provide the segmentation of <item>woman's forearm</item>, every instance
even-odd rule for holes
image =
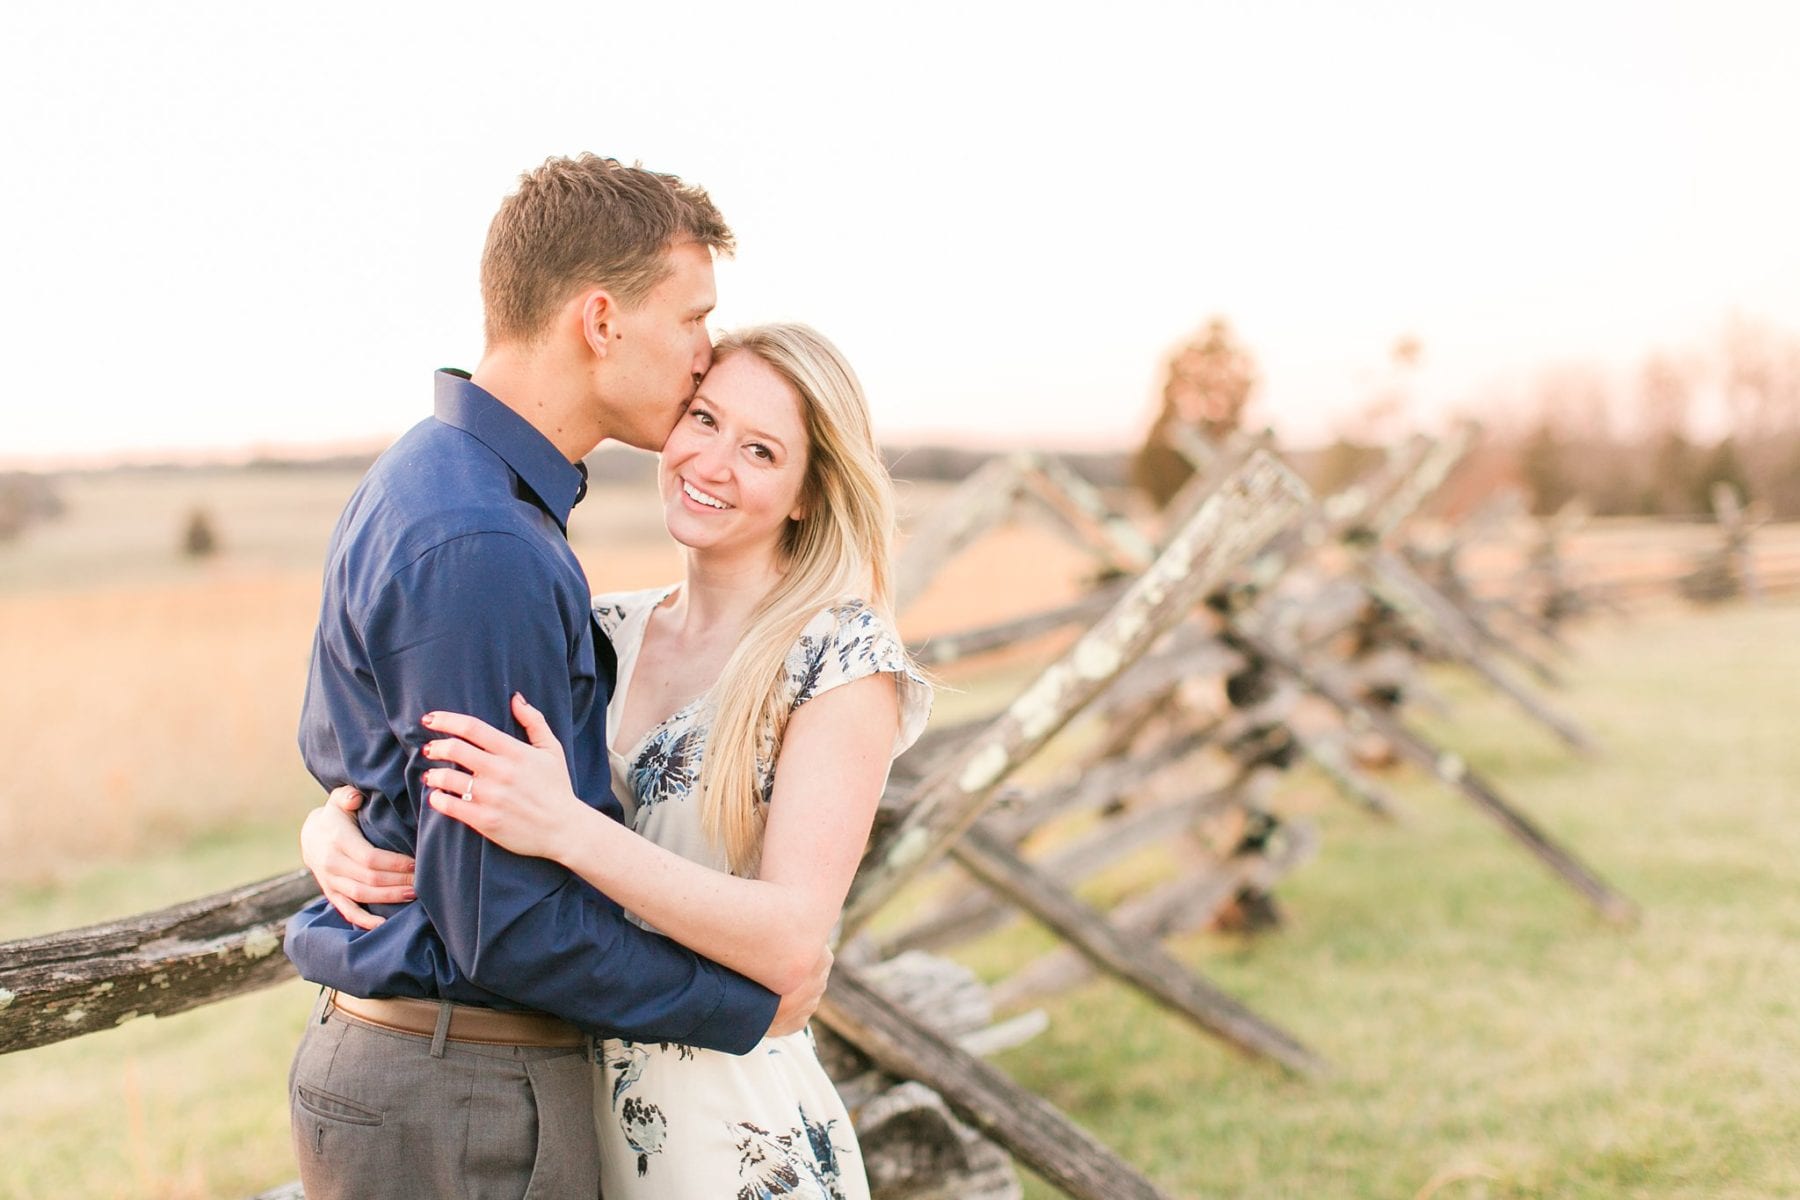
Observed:
[[[748,880],[710,869],[654,844],[582,802],[572,789],[566,762],[542,715],[516,695],[513,710],[531,741],[523,742],[465,714],[432,712],[425,724],[441,736],[426,745],[426,757],[461,768],[434,767],[423,775],[432,808],[514,852],[556,860],[669,938],[783,995],[808,980],[835,923],[864,848],[887,774],[898,714],[896,685],[880,673],[832,688],[794,712],[786,729],[770,795],[758,879]]]
[[[799,985],[826,943],[842,901],[810,894],[800,887],[757,879],[743,879],[701,865],[659,846],[594,809],[578,836],[567,838],[555,859],[658,931],[699,954],[781,994]]]

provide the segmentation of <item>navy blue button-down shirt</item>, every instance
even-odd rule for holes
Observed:
[[[437,373],[435,412],[384,453],[352,496],[332,536],[298,741],[307,767],[324,788],[354,783],[367,797],[358,819],[374,845],[415,856],[417,903],[376,908],[387,920],[369,932],[350,926],[322,899],[289,921],[285,949],[303,977],[362,997],[405,996],[550,1012],[598,1035],[673,1042],[742,1053],[765,1034],[778,1002],[769,991],[627,920],[618,905],[553,861],[514,855],[425,804],[422,714],[436,710],[467,712],[516,734],[508,703],[515,690],[540,709],[565,749],[576,791],[586,802],[618,818],[606,757],[604,719],[613,680],[611,649],[593,623],[586,577],[566,540],[566,517],[584,488],[584,474],[525,420],[458,372]]]

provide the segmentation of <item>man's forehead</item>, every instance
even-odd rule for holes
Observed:
[[[716,302],[716,289],[712,255],[709,248],[694,242],[685,242],[672,245],[668,253],[673,268],[656,290],[666,291],[683,304],[710,309]]]

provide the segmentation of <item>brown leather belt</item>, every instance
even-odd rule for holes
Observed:
[[[488,1045],[559,1048],[584,1046],[587,1040],[577,1027],[546,1013],[502,1010],[449,1003],[450,1021],[443,1040]],[[334,1008],[359,1021],[389,1031],[429,1038],[435,1037],[444,1003],[412,998],[362,998],[328,989],[326,993],[327,1009]]]

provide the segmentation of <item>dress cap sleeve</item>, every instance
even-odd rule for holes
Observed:
[[[666,586],[630,591],[620,591],[601,593],[592,598],[592,613],[602,632],[610,639],[616,638],[621,628],[633,617],[663,602],[677,585]]]
[[[923,731],[930,714],[932,695],[930,684],[917,672],[896,633],[880,615],[863,601],[852,599],[820,613],[808,625],[787,659],[793,709],[828,690],[881,671],[894,676],[899,704],[899,724],[892,753],[896,757],[914,743]]]

